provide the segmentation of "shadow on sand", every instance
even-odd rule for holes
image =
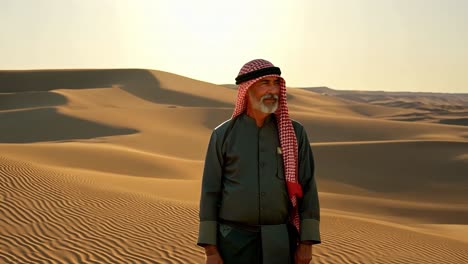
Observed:
[[[138,69],[104,69],[102,70],[49,70],[27,71],[0,71],[0,93],[37,92],[58,89],[78,89],[101,88],[108,88],[116,86],[137,97],[154,103],[163,104],[167,104],[190,107],[208,106],[213,107],[232,107],[232,105],[219,101],[203,97],[181,92],[169,90],[162,87],[160,81],[152,74],[150,70]],[[187,86],[187,91],[191,88]],[[181,76],[179,78],[186,78]]]
[[[195,95],[164,89],[151,71],[142,69],[104,69],[102,70],[45,70],[23,71],[0,71],[0,132],[0,143],[30,143],[35,142],[80,139],[88,139],[98,137],[131,134],[139,131],[125,128],[117,128],[89,121],[67,116],[56,111],[53,107],[66,104],[68,99],[60,94],[48,92],[55,89],[81,89],[117,87],[137,97],[150,102],[160,104],[169,104],[169,107],[181,106],[190,107],[232,107],[230,104]]]
[[[90,139],[98,137],[133,134],[139,132],[133,129],[113,127],[86,120],[76,118],[58,113],[56,109],[52,108],[40,108],[36,109],[16,111],[0,112],[0,143],[29,143],[51,141],[73,140],[80,139]]]

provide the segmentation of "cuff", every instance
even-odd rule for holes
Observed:
[[[201,246],[210,245],[216,245],[217,243],[217,221],[201,221],[199,225],[199,232],[197,245]]]
[[[311,244],[316,244],[321,243],[320,233],[319,226],[320,221],[313,219],[303,219],[302,221],[301,219],[300,237],[300,241],[309,241],[313,243]]]

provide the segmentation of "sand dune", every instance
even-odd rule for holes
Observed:
[[[313,263],[465,263],[467,251],[466,243],[410,230],[403,226],[373,221],[368,218],[364,218],[348,217],[339,213],[329,213],[328,210],[324,210],[324,216],[322,228],[325,230],[324,236],[330,238],[322,245],[314,248],[314,254]]]
[[[216,85],[165,72],[140,69],[98,70],[0,71],[0,213],[0,263],[203,263],[202,250],[195,246],[197,232],[199,189],[207,141],[212,129],[231,115],[236,92],[232,87]],[[347,92],[320,88],[316,89],[289,89],[288,94],[291,116],[306,127],[316,160],[316,172],[322,208],[322,230],[323,244],[314,248],[314,263],[468,263],[468,127],[463,126],[468,112],[466,95],[369,92]]]
[[[0,172],[2,179],[2,211],[3,215],[1,244],[3,249],[1,254],[6,263],[28,263],[32,262],[67,263],[115,262],[166,263],[202,263],[203,258],[200,250],[194,246],[197,225],[196,220],[197,208],[195,202],[180,202],[173,200],[164,199],[154,194],[125,190],[118,186],[113,186],[112,181],[104,183],[91,177],[82,177],[83,174],[70,174],[52,170],[33,164],[2,158],[2,166]],[[463,263],[466,259],[467,252],[465,243],[404,225],[366,217],[352,216],[342,212],[324,209],[322,220],[323,236],[327,238],[321,246],[314,249],[315,263]]]
[[[389,141],[391,142],[333,143],[320,143],[312,145],[317,161],[317,172],[321,180],[346,184],[364,190],[363,194],[400,200],[411,200],[432,203],[448,202],[453,203],[464,203],[468,193],[467,160],[461,157],[468,151],[468,142],[432,141]],[[340,194],[340,188],[333,188],[326,185],[321,190]]]
[[[5,146],[4,150],[8,153],[10,157],[21,159],[33,160],[43,165],[61,168],[83,169],[87,170],[132,176],[174,179],[198,179],[199,175],[192,174],[194,170],[200,171],[204,163],[199,160],[191,160],[146,152],[121,146],[117,146],[105,143],[98,144],[94,143],[67,143],[57,144],[35,144],[31,146],[15,145]],[[42,155],[47,152],[49,155]]]
[[[468,116],[467,107],[468,109],[468,94],[427,93],[395,92],[371,91],[344,91],[334,90],[327,87],[317,87],[313,88],[303,88],[303,90],[312,91],[318,94],[329,96],[333,98],[339,98],[354,102],[370,104],[374,106],[381,106],[394,108],[407,109],[411,111],[404,113],[405,112],[384,115],[380,116],[391,120],[410,121],[420,121],[456,125],[467,126],[468,122],[466,116]]]

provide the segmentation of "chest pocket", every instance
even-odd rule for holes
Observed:
[[[276,173],[276,177],[280,179],[285,179],[284,174],[284,169],[283,156],[282,151],[280,147],[278,147],[276,153],[276,168],[277,166]]]

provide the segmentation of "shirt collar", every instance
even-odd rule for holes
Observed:
[[[275,121],[275,115],[273,114],[269,114],[265,119],[263,125],[263,127],[269,124],[270,123]],[[248,116],[246,112],[245,111],[242,115],[243,119],[247,121],[249,123],[256,125],[256,123],[255,119],[249,116]]]

